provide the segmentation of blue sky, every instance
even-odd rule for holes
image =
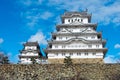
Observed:
[[[106,63],[115,63],[118,58],[119,60],[120,56],[120,1],[118,0],[87,0],[89,1],[83,0],[0,0],[0,49],[6,53],[10,58],[10,61],[14,63],[16,63],[18,62],[18,58],[19,50],[21,50],[23,48],[22,43],[28,41],[38,41],[41,47],[41,48],[45,48],[46,44],[47,46],[47,41],[45,40],[50,40],[51,38],[51,32],[54,32],[55,30],[55,25],[61,23],[60,20],[60,15],[62,15],[63,14],[65,10],[70,11],[81,11],[86,9],[87,8],[89,13],[92,13],[92,22],[94,23],[98,23],[98,27],[97,30],[98,32],[102,32],[103,38],[107,40],[107,42],[106,46],[108,49],[107,55],[106,55],[105,59],[104,59]]]

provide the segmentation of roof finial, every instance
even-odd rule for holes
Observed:
[[[68,12],[66,11],[68,10],[64,9],[64,13]]]
[[[64,9],[64,13],[65,12],[68,10]]]

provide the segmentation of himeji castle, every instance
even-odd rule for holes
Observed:
[[[52,33],[52,39],[48,41],[48,45],[45,51],[47,53],[48,59],[48,63],[64,63],[64,59],[66,56],[70,56],[74,64],[75,63],[104,63],[104,61],[103,60],[107,51],[107,48],[104,48],[106,43],[106,40],[103,40],[102,37],[102,33],[96,31],[97,25],[96,23],[91,23],[91,16],[93,16],[86,11],[82,11],[80,12],[65,12],[61,17],[62,24],[60,24],[56,25],[56,28],[57,32]]]

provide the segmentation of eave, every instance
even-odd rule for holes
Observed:
[[[61,52],[103,52],[105,54],[106,53],[108,49],[106,48],[101,48],[97,49],[49,49],[43,50],[47,53],[54,52],[52,53]]]
[[[79,36],[83,35],[81,36],[86,35],[97,35],[101,36],[103,34],[101,32],[97,33],[84,33],[80,32],[79,34],[79,32],[75,33],[60,33],[56,32],[58,33],[52,33],[52,36],[74,36],[79,35]]]
[[[67,28],[80,27],[82,28],[83,26],[83,28],[88,27],[93,27],[96,31],[97,23],[85,23],[81,24],[60,24],[56,25],[57,30],[59,28]]]
[[[69,44],[73,42],[74,41],[78,41],[76,42],[81,41],[86,44],[90,44],[93,43],[91,44],[101,43],[105,45],[106,44],[106,40],[91,40],[93,41],[86,40],[82,38],[76,39],[77,38],[72,38],[72,39],[65,41],[59,41],[51,40],[53,41],[48,41],[48,44]]]

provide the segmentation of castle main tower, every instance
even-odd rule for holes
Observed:
[[[93,23],[91,23],[91,14],[87,14],[89,13],[87,11],[84,11],[80,12],[65,12],[61,17],[62,24],[56,25],[57,32],[53,33],[52,34],[52,38],[49,42],[48,40],[48,46],[45,51],[47,53],[48,57],[48,63],[63,63],[66,56],[70,56],[74,64],[75,63],[103,63],[103,59],[107,51],[107,48],[104,48],[106,41],[102,39],[102,33],[100,32],[96,32],[97,24]]]

